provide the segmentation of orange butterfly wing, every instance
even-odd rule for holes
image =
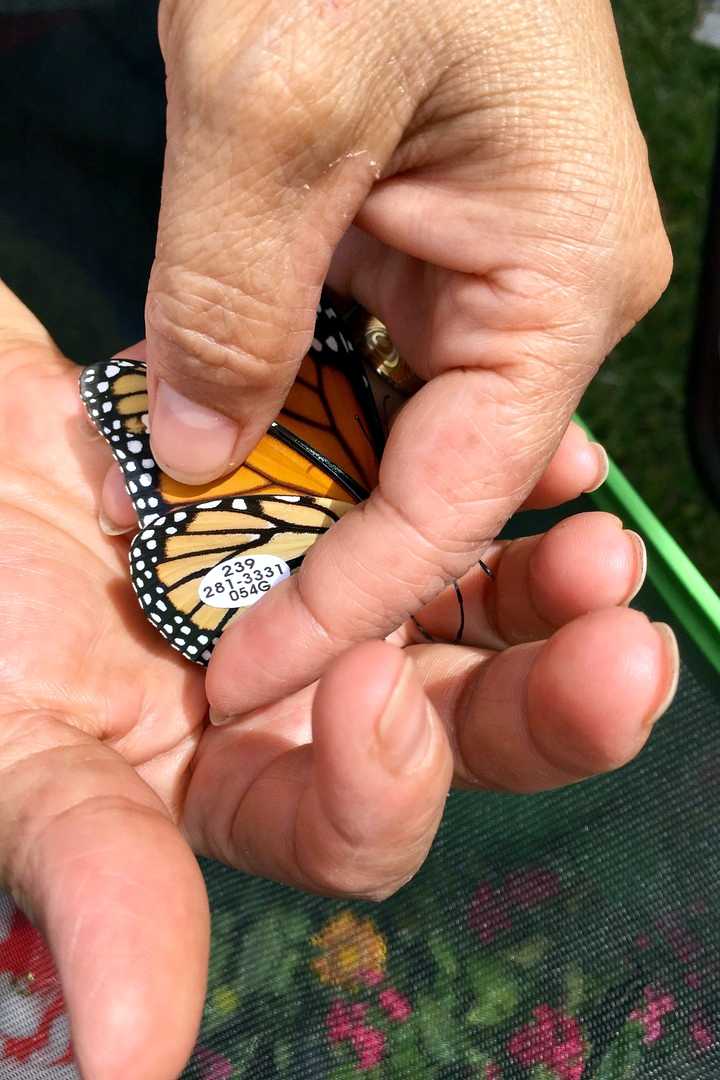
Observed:
[[[349,377],[344,371],[307,353],[277,423],[258,444],[238,470],[208,486],[190,487],[161,474],[159,487],[164,501],[169,505],[185,505],[203,499],[248,495],[304,495],[358,501],[358,490],[368,494],[377,483],[378,457],[369,426],[368,407],[360,402]],[[314,460],[310,459],[305,448],[289,445],[279,434],[284,429],[318,452]],[[337,468],[331,472],[319,462],[320,456]],[[342,473],[353,482],[355,490],[342,482]]]

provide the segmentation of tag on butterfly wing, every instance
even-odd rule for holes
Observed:
[[[289,577],[292,572],[288,563],[279,557],[271,555],[233,556],[219,563],[205,574],[198,586],[198,595],[207,606],[220,608],[224,610],[250,607],[275,585]]]
[[[132,582],[144,614],[172,646],[195,663],[207,664],[220,634],[234,617],[299,568],[308,549],[336,521],[351,508],[352,504],[323,498],[278,496],[218,499],[173,511],[140,532],[131,543],[130,560]]]

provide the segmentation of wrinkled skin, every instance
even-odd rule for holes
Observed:
[[[394,429],[373,498],[316,546],[301,572],[235,623],[211,665],[207,693],[219,714],[262,705],[313,682],[351,643],[384,637],[473,565],[509,515],[526,499],[555,451],[580,396],[606,354],[659,297],[669,277],[671,257],[628,89],[608,0],[447,0],[410,0],[262,0],[165,0],[160,6],[160,37],[168,74],[168,142],[156,257],[146,311],[154,451],[178,479],[208,479],[242,460],[278,411],[311,336],[315,306],[323,278],[385,320],[402,355],[426,383]],[[285,660],[281,671],[264,659],[277,653],[280,625]]]
[[[415,644],[416,632],[406,624],[389,643],[360,643],[332,662],[318,684],[221,728],[208,725],[202,670],[180,659],[145,622],[128,582],[126,538],[103,536],[95,520],[110,452],[83,415],[77,390],[77,369],[61,357],[31,315],[5,290],[0,296],[0,866],[1,881],[44,930],[59,968],[80,1066],[85,1077],[168,1080],[178,1074],[191,1050],[203,1003],[208,947],[207,897],[192,851],[219,857],[232,865],[318,892],[383,898],[402,885],[421,864],[438,824],[449,785],[528,791],[561,785],[622,764],[637,752],[674,692],[678,661],[671,633],[625,606],[645,574],[642,543],[609,514],[585,514],[567,520],[544,536],[491,546],[485,557],[496,572],[492,583],[477,567],[462,583],[467,611],[465,645]],[[572,426],[530,501],[536,506],[571,497],[597,481],[598,459],[580,431]],[[421,612],[422,624],[439,636],[454,633],[457,613],[450,592]]]

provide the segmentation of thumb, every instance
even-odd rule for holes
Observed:
[[[336,246],[401,137],[414,93],[409,79],[386,94],[377,82],[398,80],[393,71],[378,74],[378,49],[392,53],[396,31],[391,24],[379,45],[371,20],[345,20],[330,33],[319,32],[314,14],[289,5],[251,0],[243,5],[167,0],[160,9],[160,36],[167,69],[167,144],[156,256],[150,279],[146,310],[151,439],[154,455],[166,472],[186,483],[204,483],[240,464],[277,415],[311,340],[320,290]],[[386,110],[367,109],[370,86],[388,100]]]
[[[82,1076],[98,1080],[143,1076],[143,1080],[163,1080],[179,1074],[191,1052],[203,1005],[208,953],[208,909],[203,882],[195,858],[156,797],[120,756],[77,730],[45,717],[37,726],[22,718],[4,718],[4,734],[13,733],[3,746],[0,806],[0,866],[4,883],[46,936],[57,967],[70,1019],[73,1048]]]

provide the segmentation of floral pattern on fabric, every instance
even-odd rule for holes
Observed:
[[[717,929],[709,903],[701,897],[647,919],[640,904],[633,924],[624,905],[614,908],[585,867],[561,856],[552,864],[535,863],[497,875],[490,873],[460,889],[433,876],[433,861],[419,876],[424,879],[385,905],[341,904],[312,897],[295,904],[291,891],[276,889],[274,909],[249,923],[222,903],[215,912],[214,963],[204,1025],[207,1046],[227,1055],[216,1073],[208,1070],[206,1050],[199,1051],[186,1076],[324,1078],[328,1080],[477,1077],[481,1080],[630,1080],[646,1076],[676,1078],[673,1062],[697,1062],[699,1068],[720,1052],[714,1009],[702,990],[719,983]],[[442,887],[452,889],[452,902],[442,903]],[[234,938],[232,929],[241,923],[247,928]],[[241,1054],[233,1055],[233,1038],[237,1039]],[[599,949],[587,944],[598,933]]]
[[[717,1080],[720,1072],[720,780],[715,687],[686,667],[677,700],[636,762],[615,773],[551,793],[529,797],[453,792],[431,852],[415,878],[384,903],[335,901],[246,876],[217,863],[201,860],[211,904],[212,942],[206,999],[199,1039],[183,1080]],[[59,984],[46,947],[28,921],[5,899],[0,902],[0,1080],[76,1080]]]
[[[716,928],[708,901],[698,897],[684,909],[668,909],[647,925],[626,926],[623,941],[602,956],[563,948],[563,938],[580,942],[579,929],[601,910],[599,893],[593,882],[565,867],[535,865],[480,879],[466,893],[463,920],[427,920],[428,899],[406,905],[405,918],[385,914],[384,906],[337,904],[258,883],[254,887],[276,889],[273,910],[227,905],[214,911],[210,979],[202,1035],[185,1075],[196,1080],[223,1080],[279,1076],[347,1080],[360,1075],[372,1078],[437,1078],[471,1076],[486,1080],[623,1080],[646,1075],[672,1078],[671,1060],[701,1060],[718,1050],[717,1014],[704,991],[718,983]],[[52,959],[40,935],[6,897],[0,905],[0,1076],[76,1080],[62,998]],[[228,885],[237,876],[214,865]]]
[[[41,935],[7,897],[0,894],[0,1078],[25,1076],[39,1080],[77,1080],[78,1074],[73,1062],[69,1034],[69,1027],[56,971],[48,949]]]

